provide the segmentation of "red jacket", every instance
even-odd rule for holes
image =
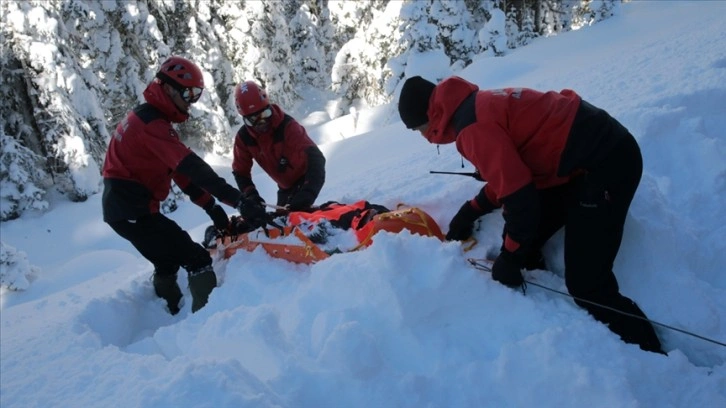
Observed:
[[[285,114],[278,105],[272,104],[273,113],[272,118],[272,125],[266,134],[258,134],[250,127],[243,125],[237,134],[234,145],[232,169],[240,189],[253,188],[251,177],[251,171],[253,164],[253,160],[275,181],[280,189],[289,189],[298,183],[308,174],[310,161],[308,156],[312,151],[322,159],[322,163],[316,162],[317,166],[324,166],[324,160],[315,143],[309,138],[304,127],[291,117],[284,126],[282,140],[275,140],[276,129],[282,124]],[[319,193],[324,180],[324,168],[315,169],[313,176],[317,180],[309,180],[310,183],[315,184]],[[246,142],[243,133],[248,133],[253,143]]]
[[[240,193],[216,175],[210,167],[180,141],[172,122],[183,122],[189,117],[176,107],[157,81],[153,81],[143,93],[147,103],[138,106],[118,125],[110,141],[103,168],[104,185],[103,204],[104,221],[114,221],[136,219],[144,215],[158,212],[160,204],[169,194],[172,180],[199,205],[207,208],[215,203],[210,192],[228,204],[233,205],[239,201]]]
[[[535,233],[539,210],[536,190],[527,187],[533,185],[538,189],[560,185],[570,181],[571,175],[558,176],[557,172],[573,121],[580,105],[580,97],[572,90],[545,93],[525,88],[514,88],[480,91],[477,86],[459,77],[451,77],[437,85],[431,97],[428,112],[429,126],[424,136],[432,143],[442,144],[456,142],[457,150],[476,167],[483,179],[488,181],[482,192],[493,206],[504,206],[508,224],[513,223],[516,227],[507,230],[523,231],[514,237],[508,232],[505,242],[506,248],[515,251],[522,240],[530,240]]]

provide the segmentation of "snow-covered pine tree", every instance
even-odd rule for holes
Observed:
[[[399,18],[401,3],[397,2],[390,2],[384,10],[373,9],[371,22],[364,30],[359,30],[355,36],[345,44],[338,54],[332,70],[333,89],[342,97],[334,116],[348,113],[348,109],[352,107],[357,109],[368,106],[376,106],[389,101],[390,94],[386,92],[386,82],[393,75],[387,63],[389,56],[401,53],[400,43],[397,38],[391,36],[391,32],[396,32],[396,28],[399,24]]]
[[[518,40],[520,33],[519,20],[518,13],[516,7],[510,6],[506,13],[506,23],[505,30],[507,42],[507,48],[512,49],[519,47]]]
[[[0,221],[5,221],[17,218],[28,209],[45,210],[49,205],[44,199],[48,179],[47,175],[39,164],[45,160],[22,145],[13,137],[5,134],[4,128],[8,127],[15,134],[26,134],[27,130],[19,129],[24,126],[20,118],[11,113],[7,118],[3,113],[3,119],[9,119],[10,122],[3,121],[3,126],[0,130]],[[0,85],[4,85],[1,80]]]
[[[17,218],[27,209],[43,209],[49,207],[44,198],[46,189],[52,185],[45,155],[36,152],[43,152],[45,146],[40,139],[40,134],[34,126],[33,109],[28,95],[21,62],[11,53],[2,52],[0,56],[0,70],[3,74],[0,78],[0,98],[3,102],[0,107],[0,222]],[[15,35],[3,26],[0,35],[0,43],[5,50],[10,42],[8,36]]]
[[[450,59],[452,65],[456,64],[463,67],[471,63],[473,57],[479,50],[476,41],[476,23],[472,15],[467,8],[467,4],[461,1],[441,0],[432,0],[429,10],[429,19],[437,28],[437,41],[443,45],[445,53]]]
[[[328,113],[332,118],[349,113],[349,109],[365,98],[365,87],[372,82],[367,71],[366,61],[371,61],[371,57],[365,55],[376,51],[366,49],[370,46],[366,41],[365,28],[374,22],[381,9],[390,2],[377,0],[368,2],[329,2],[331,20],[336,26],[336,34],[340,36],[336,40],[341,46],[334,55],[334,59],[330,71],[331,85],[332,89],[339,98],[333,109]],[[346,42],[341,42],[344,38]]]
[[[490,11],[490,19],[478,33],[479,42],[485,55],[498,56],[504,55],[506,53],[508,40],[506,34],[506,17],[503,11],[497,8],[495,8]]]
[[[271,100],[285,107],[293,105],[295,101],[294,87],[291,82],[291,73],[289,68],[291,61],[290,31],[285,16],[286,7],[284,2],[264,0],[260,1],[246,2],[245,9],[249,30],[246,34],[249,38],[250,44],[247,51],[251,54],[247,58],[252,65],[250,66],[252,75],[247,79],[259,81],[266,90]]]
[[[249,79],[255,79],[253,73],[258,54],[256,49],[248,50],[253,47],[252,41],[248,34],[251,26],[242,3],[223,0],[214,0],[210,6],[216,11],[213,24],[221,45],[222,56],[216,64],[216,71],[212,71],[215,78],[215,85],[216,91],[229,122],[233,133],[242,125],[242,119],[237,112],[233,94],[235,85]]]
[[[326,56],[326,34],[325,29],[330,28],[327,10],[317,4],[310,5],[302,4],[290,21],[291,46],[292,72],[292,81],[300,87],[326,88],[329,82],[327,73]]]
[[[142,100],[142,93],[146,85],[153,75],[153,69],[158,59],[158,49],[165,49],[162,40],[151,16],[143,3],[136,5],[130,4],[125,7],[120,7],[114,3],[104,2],[90,2],[78,0],[70,0],[63,3],[61,12],[74,46],[79,64],[90,71],[98,82],[103,97],[98,99],[102,104],[108,127],[116,124],[126,116],[127,111]]]
[[[438,51],[444,54],[444,48],[437,42],[438,30],[428,17],[430,5],[428,1],[415,1],[405,0],[401,7],[398,28],[399,37],[397,47],[399,53],[389,57],[387,63],[391,72],[391,76],[387,82],[386,91],[393,94],[398,87],[401,80],[405,77],[409,67],[410,60],[417,55]],[[442,78],[428,78],[433,81]]]
[[[366,86],[361,95],[368,106],[375,106],[389,102],[393,97],[392,90],[387,86],[395,74],[388,63],[390,57],[401,54],[404,50],[401,46],[400,33],[397,29],[400,23],[401,2],[390,2],[384,10],[374,12],[372,22],[364,32],[364,39],[369,46],[364,56],[364,62],[368,68]]]
[[[152,72],[156,72],[161,63],[171,55],[178,55],[189,59],[197,64],[204,74],[205,90],[200,100],[191,107],[189,120],[177,125],[181,140],[195,150],[206,151],[215,150],[228,151],[232,145],[230,128],[226,112],[221,108],[215,85],[215,78],[210,71],[215,70],[223,53],[219,47],[219,41],[212,25],[212,13],[209,1],[185,2],[168,2],[158,1],[149,3],[149,12],[153,15],[166,46],[161,47],[158,58],[152,65]]]
[[[174,53],[197,61],[205,74],[206,90],[201,100],[192,109],[192,119],[179,128],[185,142],[199,150],[229,153],[233,139],[232,133],[242,122],[234,106],[233,89],[238,82],[249,79],[261,81],[274,100],[293,113],[301,107],[302,96],[311,97],[304,89],[334,88],[340,98],[339,109],[332,116],[346,113],[356,100],[372,105],[388,102],[394,95],[402,77],[416,71],[416,65],[429,63],[445,53],[454,64],[435,67],[439,79],[464,67],[479,50],[477,41],[466,41],[471,31],[480,30],[491,17],[493,8],[518,10],[519,34],[514,44],[523,45],[539,33],[553,33],[572,28],[574,6],[585,4],[594,20],[610,15],[619,0],[414,0],[397,1],[381,0],[349,2],[320,0],[258,1],[198,0],[89,1],[85,0],[30,0],[22,1],[0,1],[2,82],[0,112],[5,136],[43,160],[40,164],[24,169],[38,189],[53,187],[73,200],[82,200],[100,189],[100,167],[111,131],[127,112],[144,99],[141,94],[163,60]],[[488,47],[502,51],[487,33]],[[18,163],[28,167],[33,160],[29,155]],[[400,12],[392,15],[389,10],[400,7]],[[4,146],[12,146],[7,138]]]
[[[373,10],[385,8],[389,1],[385,0],[375,0],[373,1],[330,1],[326,3],[329,10],[330,18],[334,31],[334,35],[332,38],[334,46],[333,50],[339,50],[356,35],[357,31],[371,23],[373,19]],[[332,63],[336,57],[335,52],[331,52],[329,63]]]
[[[20,75],[26,87],[18,91],[24,92],[32,112],[32,127],[38,132],[40,149],[45,153],[46,167],[53,178],[55,188],[74,201],[82,201],[100,190],[100,162],[104,156],[108,135],[104,114],[97,96],[103,95],[99,83],[92,72],[80,64],[77,52],[70,46],[73,42],[60,12],[63,2],[56,0],[49,1],[3,2],[3,30],[10,30],[5,36],[4,49],[10,61],[17,60],[21,65],[10,75]]]
[[[615,0],[581,0],[579,4],[573,6],[573,20],[571,26],[574,29],[593,24],[606,18],[611,17],[616,6]]]
[[[530,9],[525,9],[521,11],[523,12],[522,21],[516,41],[517,47],[526,45],[530,43],[533,39],[537,37],[537,34],[535,30],[534,17],[534,12]]]
[[[435,49],[444,49],[438,42],[438,28],[429,17],[430,5],[428,1],[405,1],[401,9],[401,21],[399,27],[401,35],[402,48],[408,51],[419,52],[423,52]]]
[[[598,22],[613,16],[617,11],[622,2],[627,0],[592,0],[590,6],[595,12],[595,17],[594,22]]]
[[[40,270],[38,267],[29,263],[26,253],[0,241],[0,287],[4,287],[8,289],[17,291],[27,289],[30,285],[31,281],[36,278]]]

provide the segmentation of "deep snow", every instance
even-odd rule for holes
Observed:
[[[524,296],[466,265],[467,256],[481,256],[498,248],[503,221],[498,211],[481,219],[477,248],[464,254],[460,245],[403,233],[379,233],[370,249],[333,256],[310,267],[271,258],[262,251],[242,252],[216,266],[221,282],[205,308],[192,316],[189,299],[179,316],[170,316],[152,292],[151,265],[101,221],[100,194],[81,204],[54,199],[51,211],[1,224],[2,241],[27,255],[27,263],[16,273],[30,282],[26,291],[3,291],[0,336],[0,404],[3,408],[40,406],[145,407],[480,407],[726,407],[726,346],[656,326],[669,357],[644,352],[622,341],[567,298],[532,286]],[[726,2],[627,2],[616,17],[578,31],[541,39],[502,58],[482,58],[460,72],[448,72],[435,52],[411,62],[409,76],[419,74],[433,80],[453,73],[486,87],[526,86],[544,90],[570,88],[617,117],[637,137],[644,155],[644,175],[632,206],[615,271],[623,293],[635,300],[651,319],[726,344],[726,24]],[[301,118],[327,157],[327,182],[319,199],[349,202],[364,199],[394,208],[399,202],[417,206],[431,214],[444,229],[462,202],[476,194],[481,184],[470,178],[428,174],[429,170],[466,171],[453,145],[435,147],[401,125],[393,104],[363,111],[321,124]],[[545,247],[552,272],[528,272],[527,279],[564,291],[561,235]],[[200,241],[209,221],[203,211],[186,201],[170,216]],[[263,196],[274,200],[275,186],[257,167],[255,178]],[[231,182],[230,157],[206,157]],[[187,299],[186,277],[179,278]]]

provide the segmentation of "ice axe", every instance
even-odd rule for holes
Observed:
[[[268,207],[276,210],[275,214],[286,214],[293,211],[289,209],[289,205],[283,206],[273,205],[275,204],[264,203],[264,205]],[[309,212],[316,211],[320,208],[316,206],[311,206],[309,209],[305,210],[297,210],[300,211]]]
[[[287,207],[280,206],[272,204],[266,203],[264,203],[264,205],[270,208],[280,211],[289,211]]]
[[[479,181],[484,181],[478,172],[455,172],[439,171],[435,171],[431,170],[429,174],[445,174],[454,175],[467,176],[472,177]]]

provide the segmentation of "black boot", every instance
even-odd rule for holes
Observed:
[[[216,286],[217,282],[215,273],[211,265],[208,265],[201,268],[189,272],[189,287],[192,297],[192,311],[193,313],[197,311],[207,304],[209,295]]]
[[[647,319],[643,311],[630,299],[623,296],[621,301],[616,308],[632,315],[641,317],[642,319],[623,315],[611,322],[609,328],[614,332],[620,335],[622,340],[627,343],[638,344],[642,350],[668,355],[662,350],[662,346],[657,336],[653,327]]]
[[[617,293],[614,299],[600,299],[599,304],[615,309],[626,314],[616,312],[612,310],[606,309],[583,302],[576,301],[579,305],[586,309],[596,319],[606,324],[611,331],[619,335],[624,342],[632,344],[638,344],[642,350],[667,355],[662,349],[662,346],[657,336],[653,327],[642,310],[630,299]]]
[[[155,272],[153,276],[153,284],[156,295],[166,301],[169,312],[173,315],[175,315],[180,311],[179,304],[182,297],[181,291],[177,283],[177,274],[167,275],[161,275]]]

